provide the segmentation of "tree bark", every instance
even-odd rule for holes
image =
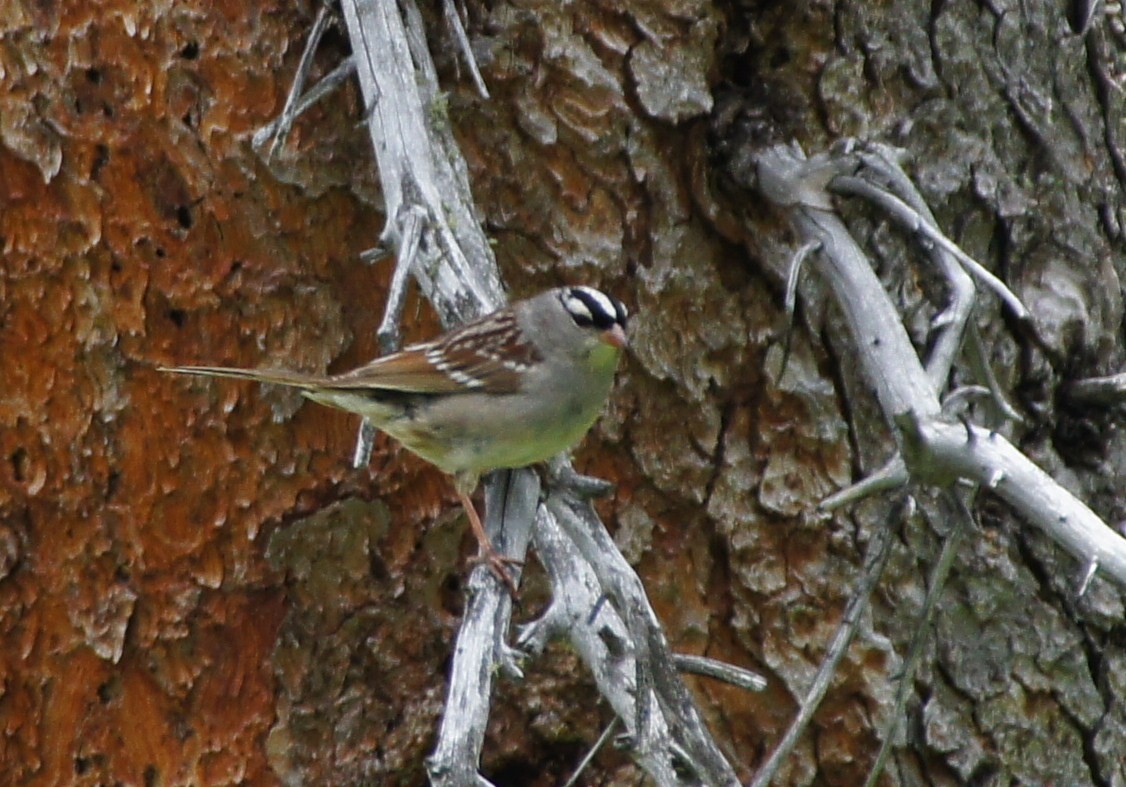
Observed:
[[[473,544],[442,475],[380,436],[369,467],[350,469],[356,421],[276,390],[167,378],[156,365],[197,362],[344,370],[373,357],[392,264],[360,262],[386,222],[358,86],[349,83],[303,113],[270,160],[250,137],[280,114],[316,5],[270,2],[240,11],[16,2],[0,14],[0,783],[9,784],[425,783]],[[905,148],[908,172],[948,236],[1005,282],[1030,309],[1037,343],[984,294],[973,313],[991,369],[1025,421],[1003,429],[1010,440],[1110,524],[1126,521],[1121,399],[1077,384],[1123,371],[1123,23],[1116,9],[1084,19],[1061,4],[832,4],[467,3],[466,28],[491,97],[486,101],[460,66],[440,8],[422,9],[447,95],[427,111],[445,113],[467,159],[478,211],[513,297],[566,281],[605,287],[632,309],[632,348],[607,413],[576,454],[576,466],[617,483],[598,510],[641,577],[673,648],[764,671],[770,684],[762,695],[690,677],[705,718],[745,781],[763,762],[795,713],[861,574],[864,553],[896,495],[826,515],[820,501],[885,464],[896,448],[840,315],[808,270],[792,338],[782,306],[787,269],[800,243],[784,217],[756,191],[754,160],[768,146],[793,140],[814,155],[851,136]],[[1080,598],[1075,590],[1084,567],[984,490],[940,600],[885,784],[1115,784],[1126,780],[1126,657],[1121,590],[1098,575]],[[917,489],[921,515],[901,521],[867,615],[819,709],[773,784],[861,784],[870,766],[947,524],[929,489]],[[551,644],[520,681],[499,680],[480,769],[496,784],[562,784],[612,715],[568,648]],[[919,349],[946,290],[918,260],[912,238],[857,201],[836,202],[870,258]],[[643,773],[621,752],[603,751],[582,779],[587,784],[640,784]],[[435,334],[440,320],[412,293],[403,314],[408,341]],[[316,51],[311,79],[329,74],[350,52],[339,26]],[[548,603],[548,578],[530,565],[518,615],[533,619]],[[949,382],[973,383],[963,356]]]

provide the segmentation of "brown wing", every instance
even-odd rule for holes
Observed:
[[[368,387],[419,393],[445,393],[468,392],[511,393],[518,390],[521,372],[541,358],[535,347],[523,339],[513,314],[507,310],[502,310],[452,331],[436,341],[409,347],[400,352],[376,359],[362,367],[326,380],[326,387],[352,389]]]

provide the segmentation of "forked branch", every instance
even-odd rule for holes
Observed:
[[[854,162],[822,156],[807,159],[794,149],[775,147],[760,156],[758,173],[761,189],[768,198],[786,210],[805,242],[820,242],[819,271],[828,282],[850,328],[864,375],[873,385],[879,405],[894,434],[911,478],[924,483],[946,486],[960,479],[985,486],[1006,500],[1024,520],[1034,523],[1086,565],[1095,560],[1103,572],[1126,587],[1126,541],[998,433],[979,427],[966,428],[944,417],[935,380],[927,373],[865,255],[833,209],[827,192],[840,170],[850,168]]]
[[[376,155],[387,215],[379,245],[398,253],[380,340],[385,352],[398,343],[398,316],[408,279],[413,277],[446,326],[493,309],[503,303],[503,292],[494,259],[475,215],[464,161],[441,114],[430,110],[439,98],[437,78],[415,0],[342,0],[343,17],[353,49],[349,67],[356,70],[366,108],[365,116]],[[637,577],[616,548],[584,496],[589,487],[560,459],[547,503],[538,507],[536,538],[540,557],[552,579],[554,600],[549,612],[521,641],[528,646],[549,636],[568,635],[626,726],[637,759],[658,784],[736,785],[735,775],[706,730],[676,669],[676,663]],[[478,771],[494,668],[518,677],[518,654],[505,644],[511,610],[508,593],[481,568],[470,577],[471,594],[455,650],[446,707],[435,750],[427,763],[433,784],[488,784]],[[487,483],[487,528],[495,544],[507,555],[522,560],[539,498],[538,480],[528,470],[498,473]],[[478,77],[457,10],[447,1],[445,14],[476,81]],[[371,430],[361,431],[355,461],[367,462]],[[294,117],[309,101],[292,96],[286,107]],[[289,118],[281,118],[278,126],[283,134]],[[621,648],[606,645],[616,637]],[[324,28],[323,16],[313,32]]]
[[[879,472],[821,504],[833,508],[872,492],[913,482],[945,488],[964,483],[989,490],[1006,501],[1026,521],[1036,525],[1086,565],[1084,584],[1099,570],[1121,585],[1126,585],[1126,541],[996,431],[953,420],[943,409],[941,397],[955,355],[963,341],[972,304],[972,288],[953,260],[990,288],[1020,320],[1028,320],[1027,311],[1012,292],[938,230],[932,216],[886,147],[845,145],[833,154],[805,158],[800,150],[779,146],[764,152],[757,161],[760,191],[787,213],[806,248],[815,243],[818,273],[826,280],[848,324],[864,375],[874,389],[879,405],[900,450]],[[932,325],[949,333],[934,343],[934,352],[924,365],[915,351],[904,327],[867,258],[835,212],[830,193],[846,193],[867,198],[925,241],[922,246],[947,277],[952,301]],[[811,690],[781,744],[756,776],[755,785],[767,784],[813,714],[822,694]],[[867,591],[879,572],[869,569],[850,606],[866,603]],[[831,648],[817,676],[824,682],[835,668],[839,648]],[[846,618],[833,642],[847,642],[854,627]],[[993,390],[996,384],[990,377],[984,381]]]

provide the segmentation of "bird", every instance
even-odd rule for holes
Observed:
[[[179,374],[242,379],[294,388],[311,401],[361,415],[400,444],[449,475],[478,542],[479,557],[515,596],[515,585],[504,566],[516,562],[501,556],[489,540],[470,497],[482,475],[493,470],[520,467],[540,462],[577,444],[597,419],[610,394],[620,357],[628,345],[626,307],[616,298],[590,286],[565,286],[544,291],[471,321],[433,339],[378,358],[346,373],[322,375],[283,370],[202,366],[163,366],[161,371]]]

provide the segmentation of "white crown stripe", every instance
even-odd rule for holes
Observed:
[[[582,299],[574,296],[569,296],[566,305],[569,312],[576,317],[580,317],[588,321],[593,321],[594,317],[587,305]]]
[[[589,297],[597,306],[605,316],[613,319],[617,319],[617,310],[613,302],[610,298],[600,291],[589,287],[579,286],[574,289],[581,291]]]

